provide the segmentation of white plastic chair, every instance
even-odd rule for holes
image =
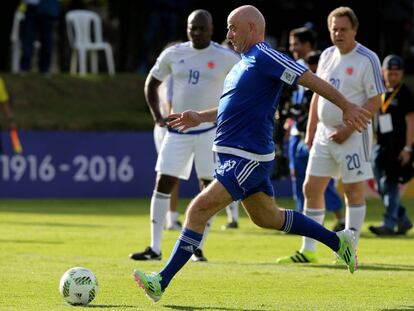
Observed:
[[[109,75],[114,75],[115,73],[113,54],[112,49],[109,43],[103,41],[102,36],[102,31],[101,20],[98,14],[94,12],[86,10],[74,10],[68,12],[65,17],[66,21],[67,33],[70,45],[72,49],[70,69],[71,74],[76,74],[79,67],[79,75],[85,75],[87,70],[87,55],[89,51],[91,56],[90,61],[91,72],[96,73],[98,72],[98,51],[102,49],[105,53],[108,71]]]
[[[11,72],[14,73],[18,73],[20,69],[21,48],[20,31],[20,26],[25,17],[23,12],[17,11],[16,11],[14,15],[13,23],[10,37],[11,47]]]

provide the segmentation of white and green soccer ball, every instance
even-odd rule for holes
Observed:
[[[87,305],[95,298],[98,291],[98,283],[96,278],[94,274],[88,269],[81,267],[75,267],[66,271],[60,279],[59,290],[63,298],[68,304],[76,306],[77,305]]]

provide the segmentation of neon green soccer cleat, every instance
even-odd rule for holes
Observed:
[[[340,246],[339,250],[335,253],[338,258],[344,262],[347,266],[350,273],[353,273],[358,269],[357,260],[355,245],[355,238],[354,233],[351,229],[346,229],[336,233],[340,241]]]
[[[136,282],[137,282],[138,286],[142,288],[145,292],[148,297],[154,302],[156,302],[160,300],[163,293],[160,282],[162,278],[160,275],[154,272],[151,274],[146,274],[138,270],[134,270],[133,274]]]
[[[301,252],[300,251],[296,251],[296,253],[291,256],[281,257],[276,260],[277,265],[278,264],[282,264],[303,263],[315,263],[319,260],[317,260],[316,252],[314,251],[309,251],[305,250]]]

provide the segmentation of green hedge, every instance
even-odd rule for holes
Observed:
[[[10,96],[11,107],[14,111],[19,129],[52,130],[152,130],[153,122],[144,99],[143,89],[145,77],[131,74],[119,74],[114,77],[103,75],[91,75],[84,78],[74,77],[66,74],[45,76],[34,74],[24,75],[0,74],[4,80]]]
[[[14,111],[19,129],[56,130],[153,130],[153,121],[145,103],[143,91],[145,77],[133,74],[117,74],[114,78],[106,75],[90,75],[85,78],[74,77],[66,74],[45,76],[33,74],[24,76],[5,73],[1,75],[5,81],[11,100],[11,104]],[[414,76],[406,76],[406,82],[414,91]]]

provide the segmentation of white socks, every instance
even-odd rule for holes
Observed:
[[[151,246],[152,250],[158,254],[162,253],[161,252],[161,242],[165,221],[167,212],[169,208],[171,195],[158,192],[154,190],[151,200],[150,214],[151,224]]]
[[[346,229],[350,229],[354,231],[355,235],[355,244],[357,245],[360,235],[362,226],[365,218],[366,210],[366,204],[361,204],[363,205],[353,205],[347,206],[346,220],[345,225]]]
[[[324,221],[325,215],[325,209],[305,208],[304,209],[303,214],[312,219],[318,223],[322,225]],[[302,246],[300,250],[300,252],[307,251],[315,251],[316,249],[316,245],[317,241],[313,239],[307,237],[303,237],[302,240]]]
[[[178,221],[179,213],[175,211],[172,211],[168,210],[166,216],[166,227],[168,228],[173,226],[175,222],[177,222]]]
[[[226,207],[227,218],[229,223],[232,222],[236,222],[238,221],[239,211],[239,205],[238,201],[234,201],[227,206]]]

